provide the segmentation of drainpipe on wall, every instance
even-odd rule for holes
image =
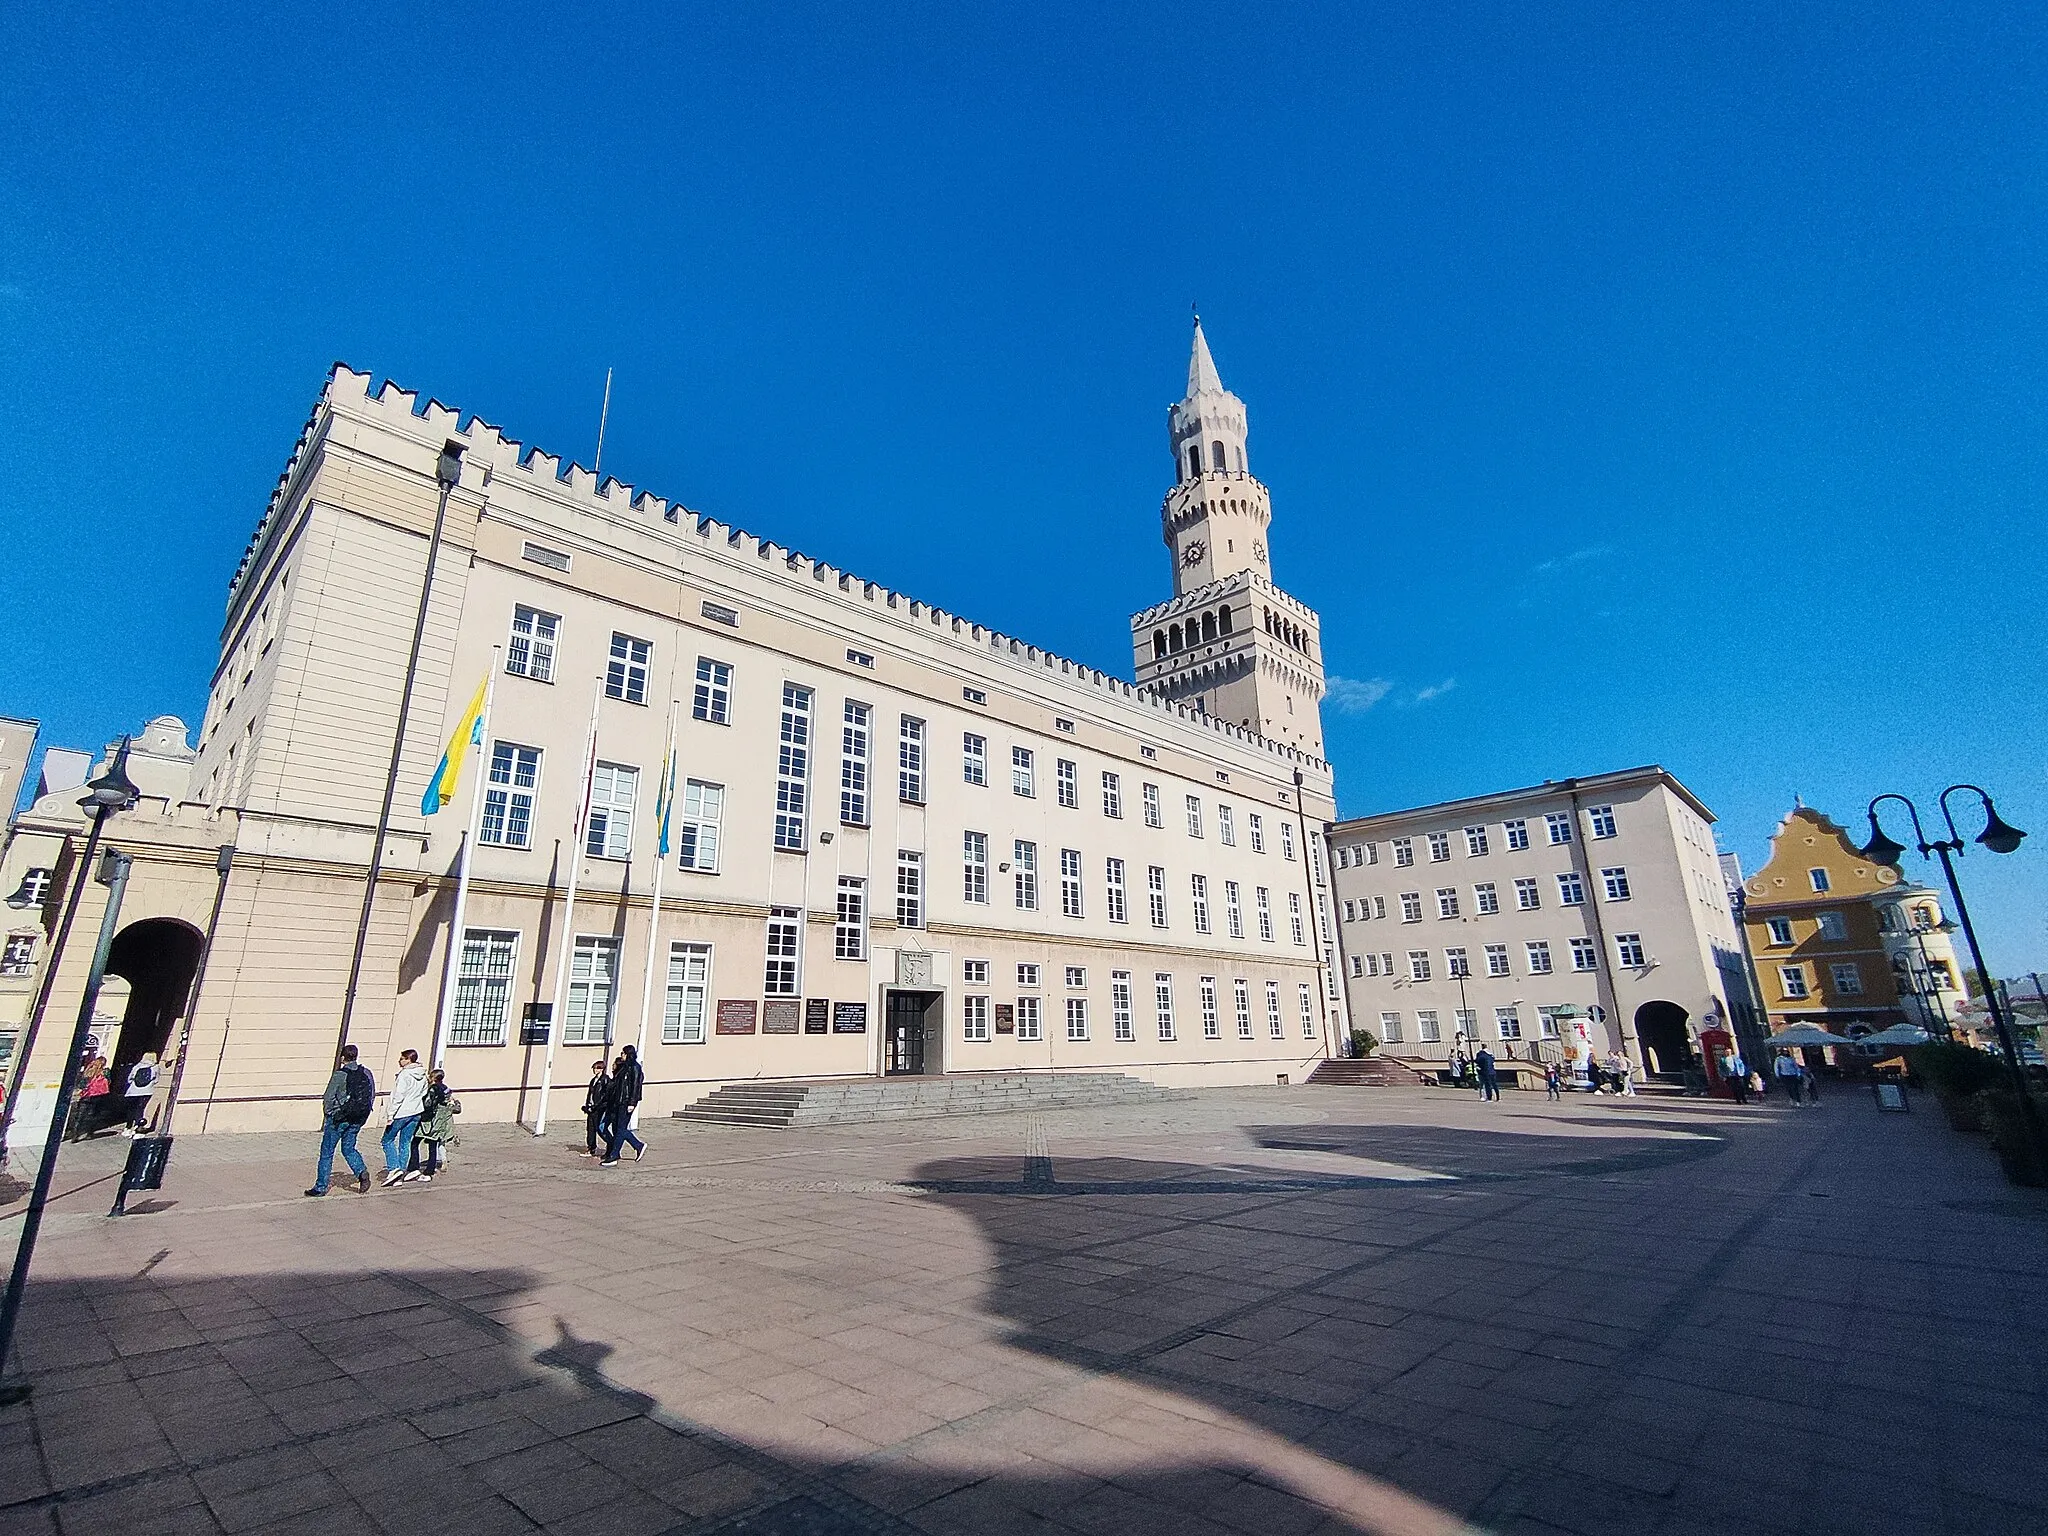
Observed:
[[[1297,766],[1293,771],[1294,795],[1304,870],[1304,882],[1307,904],[1305,919],[1317,970],[1318,1005],[1324,1020],[1324,1045],[1326,1059],[1336,1055],[1331,1038],[1333,1008],[1326,955],[1319,922],[1323,914],[1316,901],[1314,851],[1306,822],[1303,790],[1304,776]],[[1341,1016],[1343,1003],[1341,988],[1335,1007]],[[1332,913],[1331,926],[1334,932],[1340,929]]]
[[[1573,828],[1573,861],[1586,885],[1595,939],[1599,949],[1599,962],[1594,974],[1597,997],[1604,984],[1609,1008],[1623,1043],[1623,1049],[1638,1072],[1647,1072],[1647,1060],[1618,1000],[1609,967],[1615,963],[1601,916],[1601,892],[1594,880],[1589,860],[1582,855],[1585,831],[1576,779],[1567,779],[1564,783],[1571,808]]]

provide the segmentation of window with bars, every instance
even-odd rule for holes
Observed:
[[[990,1041],[989,998],[985,995],[969,994],[962,997],[962,1017],[963,1039],[969,1042],[986,1042]]]
[[[507,1040],[511,983],[519,936],[517,932],[471,929],[465,931],[448,1035],[448,1045],[501,1045]]]
[[[1114,923],[1123,923],[1127,921],[1127,913],[1125,879],[1125,865],[1122,859],[1112,857],[1106,860],[1106,909],[1109,920]]]
[[[685,782],[680,804],[678,844],[681,868],[703,872],[717,871],[724,789],[721,785],[690,779]]]
[[[837,880],[834,949],[835,959],[857,961],[867,958],[866,937],[867,924],[865,879],[841,875]]]
[[[1062,849],[1060,853],[1061,905],[1062,916],[1072,918],[1083,917],[1082,858],[1080,850]]]
[[[766,929],[764,991],[766,996],[797,996],[799,991],[800,952],[803,915],[798,907],[771,907]]]
[[[1110,819],[1121,819],[1121,801],[1120,774],[1105,770],[1101,775],[1101,785],[1103,814]]]
[[[541,682],[552,682],[559,634],[560,616],[518,604],[514,609],[506,655],[505,670],[509,674]]]
[[[1065,1000],[1067,1029],[1066,1038],[1071,1042],[1084,1042],[1089,1039],[1088,1004],[1086,997],[1070,997]]]
[[[1260,813],[1253,812],[1247,814],[1248,833],[1250,848],[1254,853],[1261,854],[1265,853],[1265,845],[1263,821]]]
[[[1023,747],[1012,747],[1012,786],[1014,794],[1021,797],[1035,797],[1035,770],[1034,755],[1031,750]]]
[[[1041,1014],[1041,999],[1035,996],[1020,996],[1016,1003],[1016,1023],[1017,1037],[1020,1042],[1033,1042],[1042,1039]]]
[[[1113,1037],[1116,1042],[1132,1042],[1135,1038],[1133,1007],[1132,977],[1130,972],[1118,970],[1111,973],[1110,997],[1111,1002]]]
[[[1234,1015],[1238,1038],[1248,1040],[1253,1038],[1253,1025],[1248,980],[1236,977],[1233,981],[1233,993]]]
[[[594,765],[589,816],[585,833],[585,852],[591,856],[622,860],[630,857],[633,815],[637,792],[638,768],[600,761]]]
[[[712,951],[711,945],[676,941],[670,945],[661,1039],[668,1044],[701,1044],[706,1042],[709,1007],[709,979]]]
[[[1204,976],[1199,978],[1198,989],[1202,1033],[1203,1039],[1214,1040],[1220,1038],[1220,1021],[1216,981],[1214,977]]]
[[[779,738],[774,846],[779,849],[800,851],[805,848],[811,729],[812,690],[786,681],[783,686]]]
[[[1163,828],[1163,817],[1160,790],[1157,784],[1147,782],[1141,785],[1141,796],[1143,811],[1143,820],[1146,827],[1156,829]]]
[[[1034,841],[1016,840],[1013,845],[1014,905],[1021,910],[1036,910],[1038,906],[1038,880],[1037,849]]]
[[[966,831],[963,838],[963,852],[964,900],[971,904],[987,904],[989,900],[988,844],[985,832]]]
[[[607,1044],[609,1040],[616,986],[619,943],[612,937],[583,935],[574,940],[562,1038],[563,1045]]]
[[[1057,803],[1064,808],[1078,808],[1078,767],[1074,761],[1056,758],[1056,783]]]
[[[923,874],[923,854],[917,851],[899,850],[897,857],[896,882],[897,888],[897,920],[900,926],[914,929],[924,927]]]
[[[612,635],[604,688],[606,696],[636,705],[645,704],[649,664],[651,656],[651,642],[622,633]]]
[[[899,799],[907,803],[922,804],[925,800],[925,773],[926,723],[920,718],[904,716],[900,718],[899,737]]]
[[[730,697],[732,668],[730,664],[701,656],[697,661],[692,710],[693,719],[725,726],[730,723]]]
[[[1162,1041],[1171,1041],[1175,1039],[1173,980],[1171,973],[1155,973],[1155,1011],[1157,1038]]]
[[[1150,922],[1153,927],[1163,929],[1168,926],[1168,915],[1165,888],[1165,870],[1159,866],[1148,866],[1147,877],[1147,887]]]
[[[1240,939],[1244,938],[1244,926],[1241,899],[1241,887],[1238,881],[1226,881],[1224,887],[1227,932],[1230,937]]]
[[[969,784],[987,786],[987,748],[986,737],[973,733],[963,733],[963,781]]]
[[[864,827],[869,824],[870,723],[871,711],[869,706],[849,700],[843,705],[842,744],[842,784],[840,815],[841,823]]]
[[[479,831],[479,842],[517,848],[531,846],[531,821],[541,759],[541,750],[502,741],[494,743]]]
[[[1197,934],[1206,934],[1210,932],[1207,879],[1202,874],[1191,875],[1191,891],[1194,929]]]

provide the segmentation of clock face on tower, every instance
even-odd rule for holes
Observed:
[[[1253,544],[1253,554],[1255,559],[1262,561],[1267,559],[1267,552],[1263,540],[1255,540]]]
[[[1204,542],[1198,539],[1188,544],[1185,548],[1182,555],[1182,563],[1186,566],[1191,568],[1199,564],[1206,553],[1206,546]]]

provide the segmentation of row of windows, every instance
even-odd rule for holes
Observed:
[[[451,1046],[504,1045],[509,1035],[512,984],[521,934],[516,931],[469,929],[464,933],[448,1035]],[[573,942],[560,1041],[562,1045],[605,1045],[610,1042],[616,1002],[620,941],[613,936],[578,935]],[[708,944],[677,941],[670,945],[660,1039],[665,1043],[703,1044],[706,1034],[712,949]]]
[[[1803,1000],[1812,995],[1806,966],[1799,963],[1787,963],[1778,967],[1783,995],[1788,1000]],[[1859,966],[1853,962],[1839,962],[1829,966],[1834,992],[1848,997],[1862,995],[1865,989]]]
[[[1494,1036],[1503,1043],[1524,1039],[1522,1017],[1517,1004],[1493,1008]],[[1443,1038],[1440,1011],[1424,1009],[1414,1013],[1415,1039],[1420,1043],[1440,1043]],[[1380,1033],[1386,1044],[1403,1044],[1406,1039],[1404,1016],[1400,1010],[1386,1010],[1379,1013]],[[1477,1009],[1461,1008],[1452,1011],[1452,1023],[1457,1035],[1469,1041],[1478,1040],[1479,1016]],[[1557,1039],[1561,1035],[1554,1010],[1572,1005],[1547,1005],[1536,1008],[1536,1024],[1541,1039]]]
[[[1020,1043],[1043,1039],[1042,999],[1024,992],[1010,1003],[992,1005],[989,995],[969,993],[962,997],[962,1038],[969,1043],[987,1043],[1001,1030],[1001,1012],[1006,1011]],[[1113,1040],[1132,1043],[1138,1036],[1132,972],[1115,969],[1110,977],[1110,1013]],[[1175,981],[1173,973],[1155,973],[1153,1022],[1159,1041],[1176,1040]],[[1201,976],[1196,983],[1202,1038],[1212,1040],[1223,1038],[1217,977]],[[1237,1039],[1255,1039],[1253,983],[1238,977],[1230,982],[1231,1015]],[[1269,980],[1262,984],[1263,1017],[1267,1034],[1274,1039],[1286,1038],[1281,982]],[[1090,998],[1071,995],[1063,1000],[1067,1041],[1086,1042],[1090,1040]],[[1303,1039],[1315,1039],[1318,1030],[1310,984],[1297,983],[1298,1015]],[[1019,966],[1020,980],[1024,971],[1036,972],[1037,966]],[[977,962],[983,967],[979,980],[986,983],[986,962]],[[975,984],[975,975],[965,974],[967,984]]]
[[[1377,896],[1343,901],[1344,922],[1367,921],[1387,918],[1389,908],[1386,896]],[[1614,866],[1599,870],[1606,899],[1611,902],[1627,901],[1633,896],[1626,867]],[[1577,871],[1556,874],[1557,893],[1560,906],[1578,906],[1586,903],[1585,882]],[[1435,912],[1440,920],[1454,920],[1463,916],[1462,895],[1457,887],[1442,887],[1434,891]],[[1513,881],[1516,911],[1541,910],[1541,881],[1532,877]],[[1496,915],[1501,909],[1498,887],[1494,882],[1481,882],[1472,887],[1473,912],[1478,915]],[[1401,892],[1395,900],[1401,922],[1420,922],[1424,914],[1424,898],[1421,892]]]
[[[1350,955],[1351,975],[1355,978],[1380,977],[1393,978],[1400,975],[1393,952],[1364,952]],[[1527,975],[1551,975],[1556,968],[1551,942],[1537,939],[1522,945]],[[1647,963],[1644,946],[1638,932],[1614,935],[1617,963],[1624,968],[1641,968]],[[1590,972],[1598,969],[1598,948],[1592,938],[1573,938],[1567,941],[1572,971]],[[1406,979],[1423,983],[1434,979],[1434,953],[1423,948],[1406,951]],[[1512,974],[1508,944],[1490,944],[1481,946],[1485,976],[1504,977]],[[1467,947],[1447,947],[1443,952],[1444,973],[1447,979],[1464,979],[1473,976]]]
[[[1338,868],[1378,865],[1381,851],[1376,841],[1340,845],[1336,850]],[[1567,812],[1548,813],[1541,819],[1547,846],[1564,846],[1573,842],[1572,820]],[[1589,835],[1595,839],[1613,838],[1618,832],[1614,809],[1610,804],[1586,808]],[[1499,823],[1503,842],[1509,851],[1528,850],[1532,845],[1530,820],[1518,818]],[[1467,857],[1485,857],[1491,852],[1492,842],[1488,824],[1472,824],[1461,829]],[[1422,839],[1430,862],[1446,862],[1452,857],[1453,833],[1449,830],[1426,833]],[[1390,838],[1391,860],[1397,868],[1416,864],[1416,838],[1409,836]]]
[[[970,905],[989,905],[991,887],[989,834],[971,830],[963,832],[963,899]],[[1038,843],[1016,838],[1009,863],[1013,904],[1019,911],[1040,909],[1040,864]],[[1086,916],[1082,851],[1062,848],[1058,853],[1059,904],[1062,916],[1079,919]],[[1109,921],[1122,924],[1129,920],[1130,895],[1126,862],[1110,856],[1103,861],[1104,910]],[[1163,866],[1145,867],[1146,909],[1152,928],[1170,927],[1167,873]],[[1195,873],[1189,877],[1189,902],[1194,931],[1202,935],[1215,931],[1209,876]],[[1241,939],[1247,936],[1243,890],[1238,880],[1221,881],[1223,919],[1229,937]],[[1252,912],[1259,939],[1274,943],[1274,905],[1269,887],[1254,886]],[[1286,899],[1291,943],[1298,945],[1307,943],[1299,893],[1287,892]]]

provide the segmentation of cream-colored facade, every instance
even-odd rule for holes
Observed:
[[[1740,942],[1718,867],[1710,811],[1663,768],[1645,767],[1348,821],[1332,827],[1333,887],[1348,1008],[1353,1025],[1372,1031],[1388,1055],[1438,1062],[1486,1043],[1499,1055],[1557,1060],[1578,1033],[1599,1057],[1619,1049],[1643,1071],[1680,1074],[1697,1061],[1699,1030],[1726,1025],[1742,986]]]
[[[163,919],[182,945],[220,912],[197,1006],[132,1005],[115,1064],[173,1043],[190,1016],[179,1129],[306,1126],[333,1057],[438,504],[437,465],[460,454],[425,612],[391,818],[347,1036],[384,1080],[402,1047],[428,1048],[436,1029],[460,849],[477,792],[486,802],[455,981],[448,1068],[470,1114],[535,1122],[551,1074],[550,1118],[572,1115],[591,1060],[646,1033],[650,1111],[663,1114],[732,1079],[928,1071],[1114,1069],[1177,1084],[1268,1082],[1312,1068],[1341,1030],[1340,1003],[1315,939],[1320,830],[1334,810],[1329,766],[1305,747],[1182,704],[518,444],[477,419],[337,367],[233,581],[207,716],[186,773],[110,824],[108,841],[138,855],[122,926]],[[52,868],[51,920],[83,827],[74,789],[30,808],[0,878]],[[31,1096],[56,1081],[102,892],[90,885],[26,1082]],[[495,677],[487,740],[445,810],[423,817],[419,801],[451,730],[485,677]],[[659,929],[650,932],[658,785],[673,709],[678,770]],[[593,709],[596,812],[577,827]],[[522,1020],[552,1008],[547,1043],[522,1043]],[[220,846],[236,850],[224,883],[214,873]]]

